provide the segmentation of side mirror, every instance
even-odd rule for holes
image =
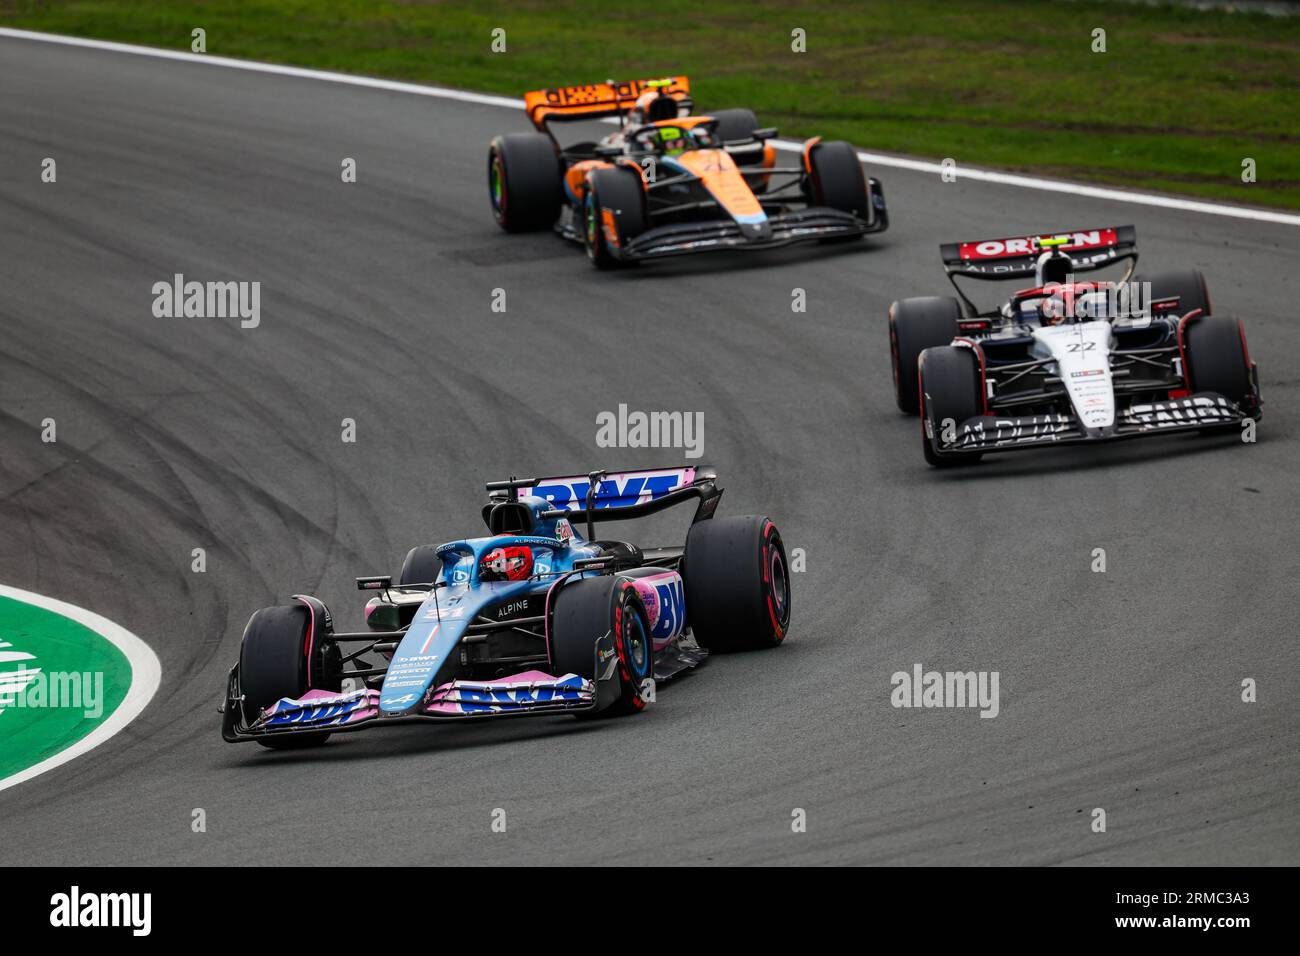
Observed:
[[[755,140],[764,140],[778,137],[778,128],[774,127],[768,127],[754,130],[752,135]]]
[[[367,626],[372,630],[386,632],[399,630],[402,626],[401,616],[401,610],[396,604],[390,603],[376,597],[371,599],[367,604],[365,610],[365,618]]]
[[[387,575],[382,576],[360,577],[356,578],[357,590],[388,590],[391,586],[391,576]]]

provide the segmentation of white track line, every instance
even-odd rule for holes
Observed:
[[[523,108],[523,100],[376,78],[201,54],[84,38],[51,34],[0,27],[0,36],[175,60],[192,62],[241,70],[345,84],[517,109]]]
[[[113,737],[143,711],[158,689],[161,679],[161,665],[153,650],[139,638],[112,621],[90,611],[52,598],[0,584],[0,596],[43,609],[72,620],[93,631],[115,646],[128,660],[131,670],[130,686],[125,697],[116,709],[89,734],[65,749],[28,768],[0,780],[0,791],[13,787],[59,766],[93,749]]]
[[[0,36],[205,64],[242,70],[316,80],[515,109],[523,108],[523,100],[487,94],[217,56],[0,27]],[[1300,215],[1094,186],[968,167],[957,166],[957,181],[968,180],[1219,216],[1300,226]],[[938,163],[863,151],[858,153],[859,159],[868,165],[905,169],[939,175],[944,168]],[[801,150],[801,144],[775,141],[773,145],[782,150]]]

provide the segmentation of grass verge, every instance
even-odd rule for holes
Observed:
[[[474,3],[410,0],[0,0],[0,24],[186,50],[194,28],[204,28],[208,53],[514,94],[545,86],[686,72],[701,109],[747,105],[787,136],[825,135],[867,148],[942,160],[1259,205],[1300,208],[1300,19],[1118,2],[1063,3],[1028,0],[824,0],[809,6],[753,0],[658,0],[653,4],[595,4],[570,0],[481,0]],[[505,52],[492,52],[493,29],[505,30]],[[1241,180],[1245,160],[1254,160],[1256,182]],[[803,30],[807,52],[793,51],[795,30]],[[1100,30],[1104,31],[1105,52],[1094,52]]]

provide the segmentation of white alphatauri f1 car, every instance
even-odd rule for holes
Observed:
[[[1204,277],[1193,269],[1134,276],[1137,257],[1135,227],[1121,227],[949,244],[941,246],[945,269],[959,297],[909,298],[892,303],[888,321],[897,404],[906,413],[919,414],[923,452],[930,465],[944,466],[977,460],[985,452],[1156,435],[1172,431],[1228,429],[1261,418],[1258,372],[1248,353],[1241,321],[1213,314]],[[986,280],[1019,279],[1033,282],[997,307],[981,312],[956,282],[958,276]],[[1117,282],[1079,281],[1078,274],[1124,263],[1127,267]]]

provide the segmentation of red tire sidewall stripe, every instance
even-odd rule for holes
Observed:
[[[629,592],[635,593],[635,588],[630,582],[624,581],[620,585],[619,595],[615,605],[614,620],[615,646],[619,661],[620,676],[624,691],[630,691],[632,695],[632,705],[635,710],[642,710],[646,706],[640,687],[632,678],[628,653],[625,643],[622,625],[625,607],[629,599]]]
[[[1191,368],[1188,361],[1186,346],[1186,329],[1190,320],[1202,315],[1202,311],[1198,309],[1189,312],[1181,318],[1177,327],[1177,335],[1180,357],[1182,364],[1184,381],[1190,393],[1194,393],[1195,389],[1192,377]]]
[[[1244,363],[1248,373],[1253,367],[1248,348],[1244,331],[1244,324],[1241,320],[1237,320],[1238,329],[1241,342]]]
[[[985,356],[982,347],[975,340],[964,337],[954,338],[954,344],[961,343],[963,347],[968,347],[974,351],[978,359],[980,372],[978,400],[984,415],[989,415],[990,411],[988,403],[988,397]]]
[[[306,690],[312,689],[312,655],[314,647],[315,615],[313,607],[307,602],[299,599],[299,603],[308,611],[309,622],[306,637],[304,643],[304,651],[306,682]]]
[[[784,639],[784,630],[776,612],[773,600],[773,586],[771,576],[771,562],[776,534],[774,524],[770,520],[765,522],[762,531],[760,553],[763,571],[763,580],[765,587],[765,598],[774,635],[778,643]],[[788,571],[787,573],[787,588],[789,583]]]

